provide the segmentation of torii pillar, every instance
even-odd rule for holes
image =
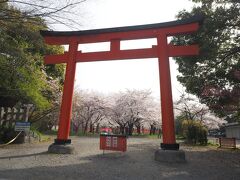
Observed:
[[[168,36],[173,36],[192,33],[198,30],[199,26],[203,19],[201,16],[196,16],[189,19],[163,23],[135,26],[123,27],[102,29],[79,31],[65,32],[41,31],[41,33],[44,38],[46,43],[52,45],[69,45],[69,51],[59,55],[47,55],[45,58],[45,64],[67,63],[63,94],[60,116],[58,134],[53,146],[65,146],[72,143],[70,139],[69,139],[70,125],[72,106],[72,101],[76,64],[78,62],[87,62],[98,61],[117,60],[147,58],[158,58],[159,66],[160,83],[161,93],[162,122],[163,140],[161,147],[162,150],[178,150],[180,145],[176,143],[175,137],[174,118],[172,96],[170,71],[169,62],[169,57],[184,56],[192,56],[198,54],[198,45],[178,46],[168,44],[167,39]],[[148,38],[157,38],[157,45],[151,48],[122,50],[120,48],[120,42],[124,40],[142,39],[146,39]],[[89,43],[97,43],[99,42],[110,42],[110,51],[98,52],[93,52],[83,53],[78,50],[78,45]]]

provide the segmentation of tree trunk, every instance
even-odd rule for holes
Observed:
[[[129,128],[127,127],[123,128],[125,129],[125,134],[128,135],[129,133]]]
[[[86,134],[88,127],[88,122],[86,122],[83,133]]]
[[[93,124],[92,128],[92,132],[94,135],[95,131],[95,128]]]
[[[152,125],[150,125],[150,135],[154,134],[153,133],[153,130],[154,126]]]
[[[98,122],[96,129],[96,133],[99,133],[100,125]]]
[[[161,129],[159,127],[158,132],[158,138],[161,138]]]
[[[125,131],[125,127],[124,126],[120,126],[120,133],[123,135]]]
[[[141,126],[137,126],[137,132],[139,136],[141,133]]]
[[[80,125],[81,124],[75,125],[73,122],[73,130],[75,134],[78,134],[79,129]]]
[[[142,127],[141,130],[142,128],[142,133],[145,134],[144,127],[143,125]]]
[[[154,125],[152,133],[154,136],[156,132],[156,127]]]
[[[133,123],[132,123],[128,125],[128,135],[131,136],[132,136],[133,130]]]
[[[93,123],[91,121],[90,126],[90,131],[88,132],[93,133]]]

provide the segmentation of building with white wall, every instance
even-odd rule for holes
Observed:
[[[233,138],[240,139],[240,123],[234,122],[236,123],[229,123],[225,125],[226,135],[227,138]]]

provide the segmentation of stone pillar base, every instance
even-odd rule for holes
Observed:
[[[161,162],[177,163],[181,163],[186,162],[185,157],[185,152],[181,150],[166,150],[158,149],[155,153],[155,160]]]
[[[60,144],[56,144],[54,143],[50,145],[48,149],[49,154],[50,153],[61,154],[74,154],[75,150],[74,152],[74,147],[70,144],[64,144],[66,145]]]
[[[176,143],[172,144],[161,143],[160,146],[162,150],[179,150],[179,144]]]

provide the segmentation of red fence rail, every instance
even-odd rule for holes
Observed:
[[[236,139],[234,138],[219,138],[219,143],[221,148],[236,148]]]

